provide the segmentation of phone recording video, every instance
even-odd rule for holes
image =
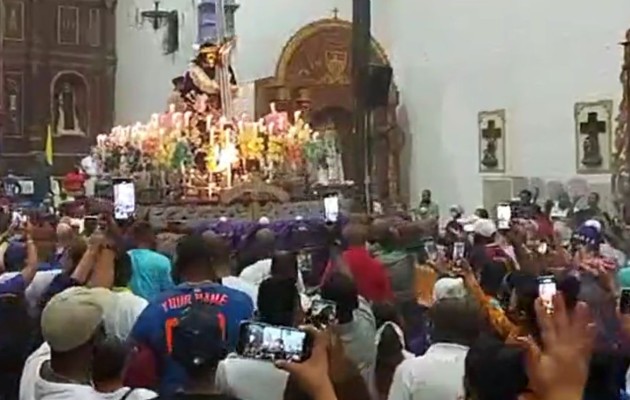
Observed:
[[[295,362],[300,362],[306,360],[310,356],[312,344],[310,336],[304,331],[295,328],[269,325],[257,322],[248,321],[241,324],[237,348],[237,352],[240,356],[251,359],[272,361],[283,360]]]
[[[557,292],[555,277],[552,275],[547,275],[545,276],[540,276],[538,279],[539,296],[542,300],[544,305],[548,312],[553,312],[553,297]]]
[[[337,304],[332,301],[317,298],[312,301],[310,311],[306,321],[318,328],[324,328],[337,322]]]
[[[300,252],[297,254],[297,258],[298,270],[303,274],[305,274],[310,273],[313,267],[313,263],[311,254],[307,252]]]
[[[135,187],[133,181],[125,179],[118,179],[113,182],[114,194],[114,218],[117,220],[127,220],[133,217],[136,210]]]
[[[331,196],[324,197],[324,209],[325,217],[326,221],[331,222],[337,222],[339,214],[339,198],[336,194]]]
[[[429,240],[424,243],[424,247],[428,261],[434,262],[437,261],[438,257],[438,250],[436,245],[434,241],[433,240]]]
[[[463,242],[455,242],[453,245],[453,250],[452,257],[454,261],[457,261],[463,259],[465,254],[465,243]]]
[[[625,314],[630,314],[630,288],[622,288],[621,292],[619,305],[620,313]]]
[[[501,204],[497,206],[497,229],[510,229],[510,222],[512,218],[512,213],[511,208],[509,204]]]

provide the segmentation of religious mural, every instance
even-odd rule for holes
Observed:
[[[479,171],[483,173],[503,173],[506,169],[506,148],[505,144],[506,116],[505,110],[495,110],[493,111],[483,111],[479,113],[478,118],[479,140]]]
[[[578,173],[583,174],[594,174],[609,173],[611,168],[611,137],[612,131],[611,127],[613,103],[612,100],[603,100],[594,102],[579,102],[575,104],[574,109],[576,150],[576,168]]]
[[[85,135],[88,129],[87,87],[85,81],[80,75],[73,73],[64,73],[57,78],[53,83],[53,97],[51,100],[53,116],[53,126],[57,135]]]

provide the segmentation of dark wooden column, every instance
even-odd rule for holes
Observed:
[[[353,0],[352,59],[352,72],[354,96],[354,134],[360,137],[361,151],[364,157],[357,157],[356,171],[360,181],[356,182],[359,186],[368,212],[371,207],[369,193],[370,189],[369,174],[365,172],[370,170],[370,159],[371,155],[369,150],[370,136],[369,110],[366,102],[367,94],[368,68],[370,57],[371,27],[371,0]]]

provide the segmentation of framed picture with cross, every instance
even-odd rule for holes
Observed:
[[[506,113],[504,109],[499,110],[487,111],[479,112],[478,117],[479,141],[479,147],[478,151],[479,157],[479,172],[484,173],[504,173],[506,169]]]
[[[576,153],[576,169],[578,174],[603,174],[610,173],[611,169],[612,151],[612,124],[613,100],[601,100],[593,102],[579,102],[575,104],[574,109]]]

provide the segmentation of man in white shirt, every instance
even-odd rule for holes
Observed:
[[[424,355],[404,361],[397,367],[389,393],[388,400],[456,400],[465,398],[464,383],[465,360],[469,347],[479,334],[481,321],[480,314],[476,304],[467,299],[450,298],[439,301],[433,305],[430,311],[430,316],[433,324],[432,337],[433,343]]]
[[[105,312],[112,302],[112,293],[108,289],[73,287],[53,297],[43,310],[41,320],[42,336],[46,342],[26,360],[20,382],[20,400],[45,400],[98,399],[99,397],[90,384],[91,380],[90,374],[92,355],[95,343],[101,335]]]
[[[217,370],[215,383],[219,391],[242,400],[273,400],[282,399],[288,378],[288,373],[275,367],[273,363],[269,361],[240,358],[236,356],[229,356],[228,358],[220,362]],[[260,299],[258,303],[259,321],[272,325],[287,326],[298,326],[301,321],[301,313],[299,296],[293,281],[280,277],[274,277],[264,281],[260,286]]]
[[[92,148],[89,155],[85,157],[81,160],[81,167],[87,176],[84,186],[86,196],[90,197],[94,196],[95,190],[96,181],[98,176],[98,163],[95,148]]]

